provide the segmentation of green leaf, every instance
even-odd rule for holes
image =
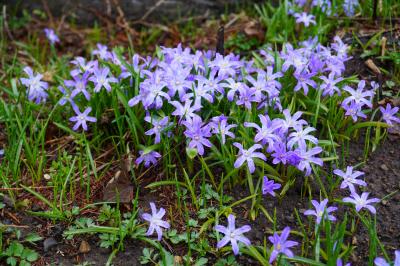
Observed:
[[[42,237],[35,233],[31,233],[29,234],[25,237],[25,241],[32,243],[39,241],[43,239]]]
[[[204,258],[200,258],[199,261],[198,259],[194,265],[195,266],[199,266],[206,265],[208,261],[208,259]]]
[[[25,248],[23,252],[23,256],[22,257],[27,260],[27,261],[32,262],[36,261],[38,258],[38,253],[30,249],[26,248]]]
[[[17,261],[16,258],[12,257],[8,257],[6,261],[7,263],[8,264],[12,266],[16,266],[17,265]]]
[[[23,245],[19,243],[14,241],[8,248],[9,251],[11,251],[6,253],[10,256],[22,257],[21,256],[24,249]]]

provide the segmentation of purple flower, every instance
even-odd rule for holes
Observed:
[[[282,125],[281,127],[284,133],[288,133],[286,132],[291,128],[297,127],[298,126],[307,125],[307,123],[304,119],[300,119],[302,112],[300,111],[297,112],[291,116],[289,109],[285,109],[284,111],[283,109],[284,120],[282,120]]]
[[[345,68],[344,62],[347,61],[343,58],[339,58],[338,56],[334,56],[330,55],[327,60],[325,60],[326,65],[326,69],[325,70],[332,73],[337,76],[342,76],[342,72],[346,69]]]
[[[299,43],[303,48],[305,48],[310,51],[313,51],[315,47],[319,44],[318,40],[318,36],[312,37],[310,36],[308,39]]]
[[[320,77],[321,80],[322,78],[323,82],[320,86],[320,89],[323,90],[323,96],[328,95],[332,96],[335,92],[336,91],[339,95],[340,93],[340,89],[335,85],[344,79],[341,77],[335,79],[335,73],[331,72],[328,76],[329,77],[321,76]]]
[[[172,97],[174,97],[177,91],[181,101],[185,101],[183,98],[187,90],[192,88],[193,82],[188,79],[191,71],[191,67],[185,67],[180,63],[175,61],[171,64],[163,63],[160,64],[165,71],[163,73],[164,79],[169,90],[168,94]]]
[[[365,181],[357,179],[360,176],[364,175],[364,173],[360,171],[355,171],[353,174],[353,167],[351,166],[347,166],[346,172],[343,172],[343,171],[339,169],[335,169],[333,172],[334,174],[343,178],[344,179],[341,184],[340,188],[343,189],[347,187],[349,188],[352,193],[356,191],[354,185],[365,186],[367,186],[367,183]]]
[[[108,47],[105,45],[103,45],[99,43],[97,45],[97,49],[92,51],[92,55],[98,55],[100,59],[105,60],[109,59],[110,55],[110,53],[108,51]]]
[[[379,87],[379,83],[375,82],[376,81],[371,81],[370,84],[372,88],[372,91],[375,92]]]
[[[355,205],[356,211],[358,212],[363,208],[367,208],[371,213],[376,214],[376,208],[369,204],[379,202],[380,200],[376,198],[368,199],[369,192],[363,192],[360,197],[356,192],[352,192],[351,197],[347,197],[343,198],[343,202],[351,203]]]
[[[221,86],[230,89],[227,94],[227,98],[229,101],[233,101],[233,99],[236,93],[240,91],[238,90],[245,88],[246,85],[243,82],[237,81],[232,78],[229,78],[224,81],[227,83],[222,83]]]
[[[359,5],[359,4],[358,0],[344,0],[342,7],[343,7],[344,13],[347,15],[345,16],[351,17],[355,15],[355,7],[356,9]]]
[[[239,149],[238,157],[234,164],[234,168],[238,168],[241,166],[246,162],[247,162],[248,168],[251,174],[255,171],[255,165],[253,159],[254,158],[258,158],[262,160],[266,161],[266,157],[263,153],[259,152],[255,152],[257,151],[255,150],[262,149],[262,146],[260,144],[256,144],[246,150],[243,147],[240,143],[236,142],[232,144]]]
[[[143,162],[145,167],[148,168],[151,164],[156,165],[157,163],[158,158],[162,157],[161,156],[158,152],[154,151],[150,151],[143,150],[139,151],[139,156],[136,160],[135,163],[138,165]]]
[[[121,73],[119,77],[121,79],[125,79],[132,76],[131,70],[136,73],[139,74],[140,77],[143,77],[143,72],[141,72],[143,67],[142,65],[139,65],[140,60],[142,59],[138,54],[134,54],[132,58],[132,64],[130,64],[130,68],[128,69],[123,65],[121,65]]]
[[[212,70],[208,78],[207,78],[201,75],[197,76],[196,79],[199,83],[202,83],[205,88],[206,89],[211,92],[212,96],[216,91],[222,94],[224,93],[224,90],[221,83],[220,82],[224,79],[222,78],[217,76],[217,70]]]
[[[162,218],[163,218],[165,214],[165,210],[164,208],[160,208],[158,212],[157,209],[154,203],[150,201],[150,205],[152,214],[146,213],[142,214],[142,218],[150,223],[148,230],[146,234],[148,236],[152,235],[155,231],[157,232],[158,240],[159,241],[161,241],[163,232],[162,233],[162,228],[169,229],[170,225],[167,221],[163,221]]]
[[[296,19],[296,23],[298,24],[302,23],[307,27],[311,24],[316,24],[315,18],[316,17],[310,14],[309,16],[306,12],[302,12],[301,14],[299,13],[295,13],[294,16]]]
[[[376,266],[390,266],[391,264],[384,259],[380,257],[376,257],[378,258],[375,258],[374,262]],[[395,259],[393,263],[393,266],[400,266],[400,250],[396,250],[395,253]]]
[[[149,116],[147,116],[143,119],[147,122],[151,123],[153,126],[154,127],[144,133],[147,135],[152,136],[150,135],[155,135],[155,144],[159,143],[161,139],[161,134],[164,129],[169,126],[173,124],[171,123],[169,123],[169,118],[168,116],[158,119],[160,118],[153,118]]]
[[[111,87],[109,83],[116,83],[118,80],[116,78],[112,77],[108,77],[108,75],[110,72],[109,68],[107,67],[103,68],[99,68],[93,71],[94,76],[90,77],[89,80],[95,83],[94,91],[97,92],[99,92],[103,86],[108,92],[111,92]]]
[[[45,28],[44,31],[47,38],[52,45],[54,45],[56,43],[60,42],[59,38],[55,33],[53,29]]]
[[[98,120],[94,117],[92,117],[88,115],[91,111],[93,109],[90,107],[86,108],[84,112],[82,114],[77,106],[72,106],[75,108],[73,108],[76,114],[76,116],[71,117],[69,120],[69,121],[74,122],[76,122],[74,126],[73,125],[73,130],[77,131],[76,130],[81,126],[84,130],[85,131],[87,131],[88,127],[87,126],[87,122],[95,122]]]
[[[221,116],[217,117],[214,117],[212,123],[210,123],[210,125],[212,128],[212,133],[214,134],[218,134],[220,135],[222,140],[222,144],[225,144],[226,140],[226,136],[228,136],[232,138],[235,138],[235,134],[229,131],[233,128],[236,128],[237,126],[236,124],[232,124],[228,125],[227,123],[227,119],[225,117],[221,119]]]
[[[276,190],[280,188],[281,186],[281,184],[275,183],[274,180],[268,180],[267,176],[264,176],[263,180],[262,193],[264,195],[268,193],[274,197],[275,197],[275,193],[274,190]]]
[[[275,96],[275,94],[279,93],[279,88],[280,90],[282,86],[281,83],[276,80],[282,77],[283,77],[283,73],[279,72],[275,72],[275,74],[272,66],[267,66],[267,72],[257,72],[262,76],[259,78],[264,78],[266,79],[267,83],[265,90],[268,94],[271,97]]]
[[[202,121],[201,117],[196,115],[191,119],[189,116],[182,124],[186,126],[186,129],[184,133],[186,137],[190,138],[191,139],[189,143],[189,148],[196,148],[200,156],[204,154],[204,146],[208,147],[212,146],[211,142],[206,138],[208,138],[212,135],[210,131],[211,129],[209,125],[205,125]]]
[[[199,82],[196,87],[194,84],[193,91],[193,92],[188,93],[183,96],[182,99],[185,101],[189,99],[195,99],[195,105],[201,105],[201,100],[204,99],[211,103],[213,103],[214,99],[212,94],[207,85],[206,87],[204,83]]]
[[[140,91],[138,95],[129,100],[128,105],[133,106],[137,104],[141,101],[143,105],[146,110],[150,108],[150,107],[154,105],[156,109],[160,109],[163,105],[163,98],[169,101],[170,99],[170,95],[161,90],[166,86],[166,82],[162,80],[162,71],[157,69],[154,73],[146,70],[144,72],[149,77],[143,81],[140,85]]]
[[[309,127],[303,128],[303,126],[294,126],[295,132],[290,133],[289,136],[289,140],[287,144],[289,148],[292,148],[297,144],[300,149],[305,149],[307,145],[306,144],[306,140],[307,140],[315,144],[318,144],[318,140],[315,136],[309,135],[309,133],[315,131],[316,129],[312,127]]]
[[[280,129],[282,125],[279,120],[275,119],[271,121],[268,115],[261,115],[260,113],[259,118],[261,123],[261,127],[255,123],[245,122],[244,125],[246,127],[252,127],[256,129],[257,133],[254,138],[255,143],[256,142],[261,142],[265,146],[268,142],[268,147],[267,151],[270,152],[273,150],[274,144],[275,142],[280,140],[279,136],[277,134],[278,129]]]
[[[336,266],[343,266],[343,263],[342,259],[338,258],[340,259],[337,259],[336,264]],[[344,266],[351,266],[351,264],[350,263],[346,263]]]
[[[180,119],[184,118],[185,117],[186,119],[189,118],[196,116],[195,112],[201,109],[201,105],[196,105],[195,103],[192,107],[192,101],[190,100],[188,100],[184,102],[184,106],[183,104],[177,101],[174,101],[168,102],[176,108],[174,112],[172,112],[172,115],[180,117]]]
[[[67,87],[72,87],[76,88],[72,90],[71,94],[71,98],[73,98],[77,95],[82,92],[86,99],[89,100],[90,100],[90,94],[86,89],[89,73],[87,72],[85,72],[82,77],[78,76],[74,76],[73,79],[74,80],[65,80],[64,83]]]
[[[188,66],[192,66],[192,60],[190,48],[182,48],[182,44],[178,44],[178,46],[174,48],[170,48],[162,47],[162,52],[165,56],[165,61],[172,64],[177,63]]]
[[[317,85],[315,81],[311,79],[314,75],[315,77],[315,73],[308,73],[304,71],[300,72],[295,72],[294,75],[297,80],[297,83],[294,89],[294,91],[298,91],[302,88],[304,92],[304,95],[307,95],[309,86],[313,88],[316,88]]]
[[[345,98],[345,99],[342,103],[342,105],[346,105],[352,101],[353,101],[361,107],[365,105],[369,107],[370,108],[372,108],[372,104],[371,99],[374,95],[375,94],[371,91],[363,91],[363,90],[365,86],[365,80],[363,80],[359,82],[357,90],[355,90],[348,86],[346,86],[342,89],[352,94],[349,97]],[[366,98],[369,97],[369,99]]]
[[[281,84],[280,82],[275,79],[277,79],[283,76],[280,72],[273,73],[273,67],[271,66],[267,66],[267,73],[262,70],[258,70],[257,73],[257,80],[252,77],[253,76],[248,75],[246,78],[253,86],[255,90],[255,95],[260,99],[261,99],[266,96],[273,97],[279,94],[279,89],[281,88]],[[262,94],[265,93],[266,95]]]
[[[300,6],[298,7],[303,7],[307,2],[307,0],[295,0],[296,5]]]
[[[235,256],[239,253],[239,249],[238,242],[240,242],[247,246],[251,245],[251,244],[250,240],[246,237],[242,235],[247,232],[248,232],[252,229],[249,225],[245,225],[239,228],[236,228],[235,221],[235,216],[231,214],[228,217],[228,225],[227,227],[220,225],[216,225],[214,228],[216,231],[225,235],[217,244],[217,248],[219,249],[228,244],[229,243],[231,243],[232,249]]]
[[[307,176],[311,174],[311,163],[318,164],[316,165],[322,166],[323,162],[320,158],[316,157],[315,156],[323,151],[321,147],[314,147],[310,150],[302,149],[300,149],[300,154],[301,160],[298,165],[297,168],[302,171],[305,171],[305,175]]]
[[[218,70],[218,76],[221,77],[232,77],[236,75],[236,71],[241,65],[239,61],[231,54],[224,56],[217,53],[215,59],[209,63],[209,66],[213,69]]]
[[[274,143],[273,152],[271,155],[274,159],[273,160],[273,164],[277,164],[282,163],[285,165],[288,163],[292,165],[297,166],[301,159],[297,151],[287,151],[287,145],[281,141],[278,141]]]
[[[320,58],[320,55],[316,54],[312,54],[310,58],[310,61],[308,66],[311,71],[311,72],[318,73],[322,72],[324,69],[326,62]]]
[[[276,260],[277,256],[280,254],[284,254],[288,257],[294,257],[294,253],[289,249],[294,246],[298,245],[298,242],[287,240],[291,230],[290,227],[285,227],[280,236],[275,231],[274,235],[269,237],[269,241],[273,244],[273,249],[270,256],[269,263],[271,263]]]
[[[256,89],[254,88],[250,88],[246,86],[245,86],[239,89],[239,96],[237,101],[236,102],[237,105],[243,105],[248,109],[250,110],[252,106],[251,105],[252,102],[260,102],[260,98],[255,95]]]
[[[35,99],[35,103],[38,104],[42,102],[45,102],[48,96],[47,92],[46,91],[48,88],[48,83],[41,80],[43,76],[43,75],[39,73],[35,75],[31,68],[27,66],[28,67],[24,67],[23,71],[28,75],[28,78],[21,78],[20,80],[23,85],[26,86],[27,90],[28,100],[30,101],[34,101]]]
[[[328,199],[324,199],[324,200],[320,202],[320,203],[314,200],[311,201],[312,205],[314,206],[315,210],[306,210],[303,214],[307,216],[310,215],[316,216],[316,223],[319,224],[320,224],[322,218],[326,219],[327,217],[330,221],[334,221],[337,219],[332,215],[329,214],[337,210],[337,207],[327,207]]]
[[[339,58],[345,59],[349,58],[347,56],[347,52],[349,48],[349,46],[343,42],[339,36],[335,36],[334,39],[334,43],[331,44],[332,49],[336,51]],[[349,0],[352,1],[354,1],[355,0]]]
[[[305,48],[297,49],[293,49],[293,47],[290,43],[285,45],[286,50],[285,52],[281,52],[281,57],[284,61],[282,67],[282,71],[285,72],[292,66],[294,67],[296,72],[300,72],[303,71],[306,66],[308,62],[308,59],[303,56],[302,52]]]
[[[330,0],[313,0],[311,6],[314,7],[319,7],[324,12],[328,15],[331,13],[332,13],[331,8],[332,5]]]
[[[86,72],[91,73],[93,73],[96,68],[97,70],[98,62],[97,60],[93,61],[90,61],[86,62],[86,59],[82,57],[76,57],[75,59],[70,62],[75,65],[76,65],[77,68],[70,71],[71,76],[77,76]]]
[[[342,103],[342,108],[346,111],[345,116],[351,116],[354,122],[358,121],[358,117],[364,118],[368,117],[362,112],[361,105],[356,103],[355,101],[351,101],[350,104],[351,105],[343,105]]]
[[[65,89],[64,87],[60,86],[58,86],[58,90],[63,94],[62,98],[60,99],[58,103],[62,106],[63,106],[68,102],[74,107],[76,107],[76,105],[73,100],[71,96],[71,91],[70,93],[69,89]]]
[[[387,103],[386,108],[380,107],[379,108],[382,114],[382,117],[385,122],[386,123],[390,126],[394,126],[394,123],[396,123],[400,124],[400,118],[395,115],[399,112],[399,107],[394,107],[393,109],[389,103],[388,105]]]

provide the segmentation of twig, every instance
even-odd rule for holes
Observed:
[[[43,7],[47,14],[50,20],[51,26],[54,27],[54,20],[51,12],[48,6],[47,0],[43,0],[41,1],[43,6]]]
[[[2,227],[6,227],[19,228],[29,228],[29,226],[25,225],[13,225],[1,224]]]
[[[114,3],[116,7],[118,14],[119,12],[119,17],[117,17],[117,24],[121,24],[121,27],[125,29],[130,35],[134,35],[135,33],[135,32],[130,26],[120,5],[119,0],[113,0]],[[118,23],[119,18],[121,21],[121,23]]]
[[[3,9],[2,11],[3,13],[4,27],[10,40],[14,41],[15,40],[9,28],[7,20],[6,10],[7,6],[5,5],[3,5]]]
[[[165,0],[159,0],[156,4],[149,9],[142,17],[140,20],[144,21],[152,12],[165,2]]]

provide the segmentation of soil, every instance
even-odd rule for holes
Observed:
[[[41,259],[34,265],[74,265],[84,262],[91,262],[95,265],[106,265],[111,250],[98,247],[98,238],[94,236],[79,236],[72,240],[63,240],[62,233],[66,227],[64,223],[55,224],[40,218],[31,217],[22,212],[12,213],[11,208],[5,208],[1,219],[4,224],[16,223],[10,217],[10,212],[19,221],[18,225],[28,227],[21,230],[25,234],[32,231],[40,233],[44,239],[53,238],[58,243],[45,252],[43,248],[43,242],[32,248],[36,249],[41,255]],[[368,189],[373,197],[383,198],[392,193],[400,190],[400,143],[400,136],[389,134],[387,139],[372,153],[366,163],[360,170],[365,172],[365,180],[368,184]],[[303,223],[307,224],[307,218],[302,214],[308,207],[308,197],[301,195],[302,180],[299,179],[294,187],[290,189],[282,200],[268,196],[262,199],[262,203],[272,218],[276,208],[277,230],[282,230],[286,225],[295,230],[301,231],[294,210],[296,208]],[[400,193],[397,192],[377,205],[377,229],[378,235],[390,256],[400,247]],[[251,224],[252,230],[247,235],[255,245],[262,245],[265,237],[271,234],[272,225],[261,213],[254,222],[249,220],[250,201],[235,207],[234,212],[237,216],[237,225]],[[368,248],[369,237],[367,231],[361,223],[357,223],[356,233],[352,236],[348,236],[347,241],[351,241],[356,247],[354,253],[350,259],[353,265],[365,265],[369,253]],[[146,244],[128,239],[125,243],[125,250],[118,253],[113,260],[113,265],[140,265],[139,259]],[[359,142],[351,143],[348,165],[354,165],[362,161],[364,144],[361,137]],[[140,206],[147,206],[149,201],[165,201],[166,194],[172,195],[167,187],[154,193],[148,194],[140,201]],[[236,186],[230,194],[236,199],[240,199],[248,195],[247,190],[242,186]],[[88,242],[91,250],[86,254],[79,254],[79,246],[82,240]],[[243,256],[238,258],[240,265],[258,265],[255,261]],[[184,254],[185,248],[177,247],[175,252]],[[289,238],[301,242],[299,237],[292,234]],[[293,249],[296,254],[300,254],[301,245]],[[342,211],[338,211],[336,215],[339,219]],[[173,200],[169,199],[172,205]]]

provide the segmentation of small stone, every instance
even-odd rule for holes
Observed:
[[[51,178],[52,177],[48,174],[44,174],[44,176],[43,176],[45,180],[50,180]]]
[[[37,204],[33,203],[31,207],[31,211],[36,212],[40,211],[43,209]]]
[[[91,248],[88,242],[84,240],[82,240],[82,241],[79,248],[79,253],[86,253],[90,252]]]
[[[386,200],[382,200],[382,205],[387,206],[388,205],[388,201]]]
[[[47,252],[53,247],[57,245],[59,243],[52,237],[48,238],[46,238],[43,243],[44,251]]]
[[[355,245],[357,244],[357,239],[358,238],[354,237],[352,239],[352,244]]]
[[[14,207],[14,200],[6,195],[2,195],[1,197],[0,195],[0,200],[2,200],[4,204],[8,206],[9,207]]]
[[[387,171],[390,169],[384,164],[383,163],[380,167],[382,170]]]

